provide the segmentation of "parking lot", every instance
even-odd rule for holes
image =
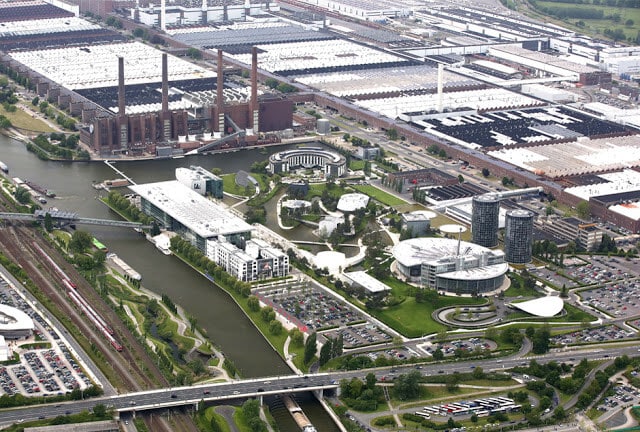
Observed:
[[[546,268],[536,268],[529,271],[533,275],[550,285],[560,288],[564,285],[569,289],[571,289],[580,286],[577,282]]]
[[[623,318],[627,318],[640,315],[640,282],[633,282],[620,281],[616,283],[604,286],[599,288],[581,291],[580,295],[584,304],[588,304],[603,311],[612,317]]]
[[[387,342],[391,340],[391,336],[384,332],[374,325],[368,324],[362,324],[324,332],[323,335],[328,338],[336,339],[341,335],[343,339],[343,348],[352,348],[382,343],[383,342]]]
[[[61,339],[59,333],[46,322],[41,315],[0,277],[0,303],[19,309],[33,319],[35,328],[33,333],[30,337],[8,342],[11,352],[19,354],[19,363],[0,367],[0,394],[32,396],[61,395],[72,391],[77,388],[84,389],[91,385],[91,381],[80,367],[66,345]]]
[[[265,304],[273,307],[276,312],[290,322],[307,332],[320,331],[322,335],[332,338],[337,338],[342,335],[344,348],[352,348],[378,344],[390,341],[392,337],[373,323],[369,321],[367,316],[354,307],[329,293],[325,290],[307,281],[288,281],[281,283],[255,289],[251,291]]]
[[[634,338],[636,337],[635,332],[627,330],[615,325],[606,325],[608,326],[603,326],[575,331],[550,338],[550,343],[553,345],[565,345],[587,343],[601,342]]]

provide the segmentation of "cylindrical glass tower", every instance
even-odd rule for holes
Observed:
[[[485,247],[496,247],[498,243],[499,212],[499,207],[500,198],[495,194],[485,194],[473,197],[472,204],[472,242]]]
[[[506,213],[505,250],[505,257],[507,262],[519,264],[529,263],[532,259],[532,249],[533,233],[534,213],[527,210],[511,210]]]

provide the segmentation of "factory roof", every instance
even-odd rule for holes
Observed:
[[[175,180],[130,186],[130,189],[188,228],[203,238],[207,238],[252,231],[252,227],[243,220],[219,205],[207,199]]]
[[[570,72],[579,73],[590,73],[599,71],[596,68],[572,62],[565,59],[565,58],[523,48],[519,45],[496,45],[491,47],[490,52],[495,51],[501,51],[524,58],[532,60],[564,69]]]
[[[363,271],[357,271],[353,272],[348,272],[343,274],[354,283],[361,286],[370,293],[378,293],[392,290],[389,286],[379,281]]]
[[[257,45],[259,51],[258,60],[258,67],[267,71],[284,75],[296,75],[304,73],[314,73],[334,70],[336,67],[345,70],[351,68],[361,68],[366,65],[383,65],[388,63],[407,64],[412,64],[403,58],[389,53],[371,48],[348,41],[339,39],[330,42],[322,41],[314,41]],[[251,54],[247,53],[230,56],[246,64],[251,64]]]
[[[562,311],[564,304],[562,298],[555,296],[544,297],[518,303],[511,303],[512,306],[530,314],[540,317],[553,317]]]
[[[565,192],[583,199],[588,200],[593,197],[636,191],[640,191],[640,173],[634,170],[628,169],[621,171],[604,174],[598,176],[605,181],[602,183],[577,186],[565,189]],[[623,159],[626,155],[621,152],[618,156]]]
[[[0,305],[0,333],[24,330],[34,330],[34,324],[32,319],[24,312],[17,308],[1,304]]]
[[[69,89],[79,89],[118,86],[118,57],[124,57],[125,84],[137,84],[161,81],[162,67],[161,68],[162,52],[155,48],[136,41],[126,43],[112,43],[97,45],[88,44],[65,48],[49,49],[15,52],[10,53],[11,57],[37,72]],[[169,54],[168,59],[168,73],[170,81],[212,77],[216,76],[215,72],[209,71],[201,67]]]
[[[640,203],[636,202],[629,203],[624,203],[612,206],[607,209],[610,211],[616,213],[636,221],[640,220]]]

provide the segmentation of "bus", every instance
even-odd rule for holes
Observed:
[[[429,419],[431,418],[431,416],[430,414],[423,411],[417,411],[416,410],[415,415],[417,415],[424,418]]]

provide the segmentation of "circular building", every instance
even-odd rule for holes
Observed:
[[[472,241],[480,246],[489,247],[495,247],[498,243],[498,237],[500,200],[497,194],[484,194],[482,195],[474,196],[472,200]]]
[[[351,213],[357,210],[362,208],[366,208],[370,198],[366,195],[358,193],[351,193],[342,195],[339,200],[337,206],[337,210],[341,211],[345,213]]]
[[[523,264],[531,262],[532,258],[533,227],[534,223],[534,213],[527,210],[511,210],[506,213],[505,242],[505,251],[506,261],[510,263]]]
[[[462,294],[477,295],[494,291],[498,289],[503,285],[508,266],[504,259],[504,252],[497,250],[493,250],[474,244],[453,239],[431,238],[416,238],[403,241],[395,245],[392,252],[397,264],[398,271],[412,281],[419,282],[425,287],[452,294]]]
[[[275,173],[288,172],[295,168],[322,168],[326,176],[331,177],[342,177],[346,172],[346,158],[338,153],[315,147],[304,147],[272,154],[269,158],[269,169],[271,173]]]

